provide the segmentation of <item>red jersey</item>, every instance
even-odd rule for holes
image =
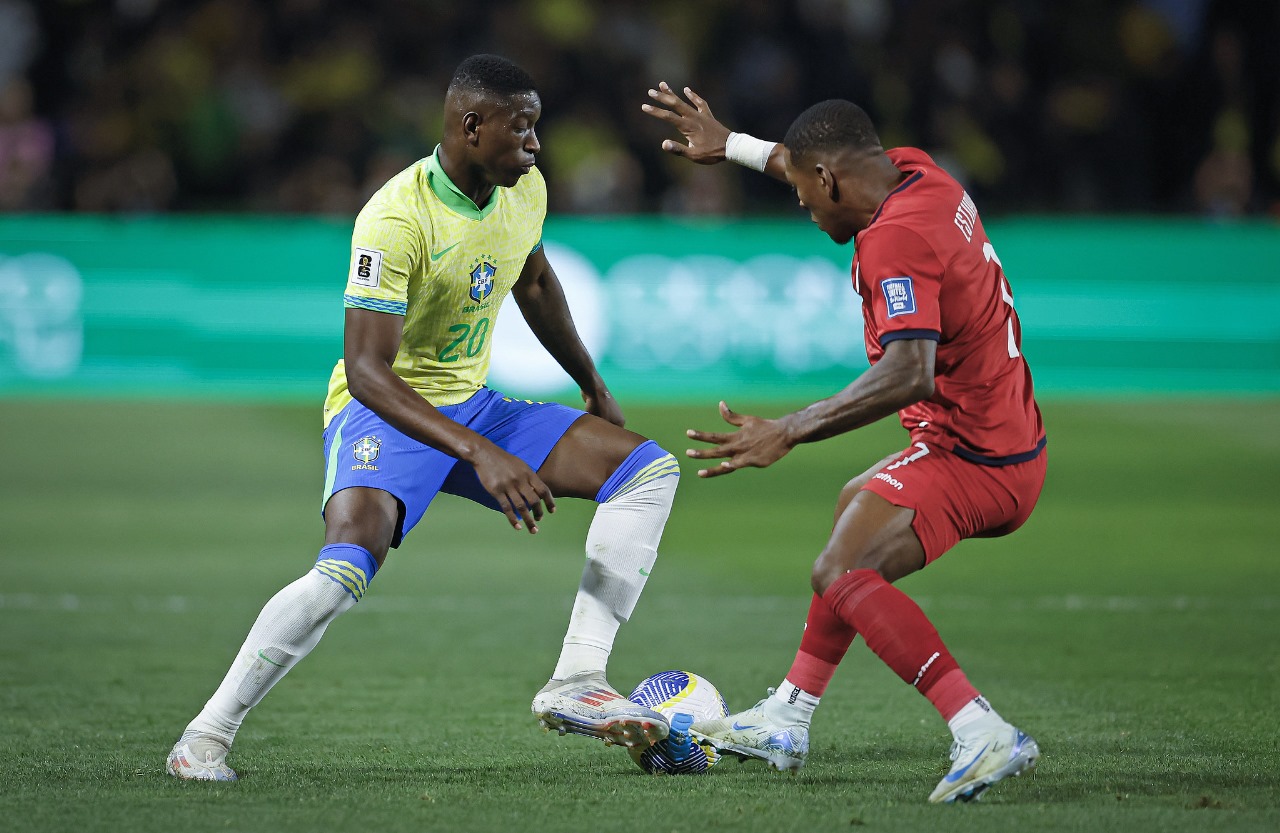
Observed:
[[[873,365],[883,356],[886,344],[897,339],[929,339],[937,341],[934,395],[899,412],[901,422],[914,440],[938,445],[969,461],[987,465],[1006,465],[1033,459],[1045,445],[1044,427],[1034,396],[1030,368],[1021,354],[1021,331],[1010,288],[969,194],[924,152],[910,147],[887,151],[892,162],[908,176],[885,199],[867,227],[855,237],[854,285],[863,302],[867,354]]]

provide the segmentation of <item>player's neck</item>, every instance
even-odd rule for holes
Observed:
[[[867,161],[869,168],[859,176],[863,184],[857,201],[858,221],[858,229],[865,229],[871,222],[888,196],[905,180],[907,174],[896,167],[888,157],[883,155]]]
[[[462,194],[472,200],[477,208],[483,208],[491,198],[495,190],[495,186],[487,181],[478,167],[468,166],[465,162],[465,155],[450,151],[443,143],[438,152],[440,166],[453,185]]]
[[[872,188],[877,208],[906,178],[908,174],[900,169],[884,154],[871,161],[874,166],[874,173],[867,179],[873,183]]]

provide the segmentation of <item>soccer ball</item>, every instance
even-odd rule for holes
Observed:
[[[640,682],[629,697],[631,701],[656,711],[673,720],[677,714],[689,714],[695,722],[722,718],[730,713],[727,704],[714,685],[699,675],[684,671],[671,670],[657,673]],[[676,744],[676,738],[669,738],[642,751],[628,750],[632,758],[642,770],[652,774],[697,774],[705,772],[718,762],[720,756],[712,746],[694,741],[683,751]]]

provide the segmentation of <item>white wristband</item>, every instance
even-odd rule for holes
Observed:
[[[776,143],[761,140],[747,134],[731,132],[727,138],[725,151],[727,159],[754,170],[763,172],[774,147]]]

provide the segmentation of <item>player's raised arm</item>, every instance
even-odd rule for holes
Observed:
[[[785,182],[785,148],[782,143],[767,142],[743,133],[733,133],[716,119],[706,101],[688,87],[683,88],[687,101],[674,92],[665,81],[659,83],[658,88],[649,90],[648,95],[658,104],[644,104],[641,109],[650,115],[671,125],[684,135],[687,145],[665,139],[662,144],[663,150],[699,164],[707,165],[719,163],[727,159]]]
[[[545,249],[540,247],[528,256],[519,279],[513,287],[512,293],[528,325],[543,346],[580,388],[587,412],[620,426],[626,422],[623,413],[599,374],[590,355],[582,343],[575,326],[561,285],[545,254]]]

